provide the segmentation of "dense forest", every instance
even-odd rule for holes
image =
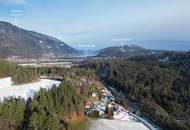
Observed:
[[[40,92],[35,95],[33,99],[28,99],[26,102],[22,99],[16,99],[12,98],[7,99],[3,102],[0,103],[0,128],[4,130],[64,130],[84,130],[85,128],[84,104],[91,94],[91,93],[95,91],[98,93],[101,89],[98,81],[96,76],[94,72],[89,70],[73,68],[69,69],[59,68],[41,68],[36,69],[26,68],[19,68],[18,72],[21,73],[36,73],[45,75],[49,75],[53,74],[56,75],[60,75],[64,77],[64,79],[59,87],[54,86],[51,90],[47,90],[41,89]],[[27,78],[21,74],[22,78]],[[75,123],[79,121],[79,125]]]
[[[14,75],[15,69],[16,71],[16,66],[15,65],[3,60],[0,60],[0,78],[2,78]]]
[[[23,67],[19,67],[15,65],[17,64],[10,63],[6,61],[2,60],[0,60],[0,78],[8,77],[12,77],[12,79],[13,83],[17,85],[20,84],[30,83],[31,82],[36,81],[40,78],[39,77],[40,72],[35,68]]]
[[[18,84],[23,84],[33,82],[38,80],[39,78],[39,72],[38,74],[37,69],[33,68],[29,68],[27,67],[28,68],[21,67],[17,67],[17,68],[14,73],[12,79],[13,83],[17,85]]]
[[[0,68],[0,76],[2,77],[12,76],[15,84],[20,84],[30,82],[38,79],[40,75],[48,75],[46,76],[57,75],[63,77],[62,84],[58,88],[54,86],[51,90],[42,90],[33,97],[35,98],[25,101],[22,99],[16,99],[10,98],[0,103],[0,127],[5,130],[24,130],[28,129],[35,130],[58,130],[62,129],[69,130],[86,129],[83,127],[75,127],[72,123],[78,120],[84,120],[84,103],[91,95],[91,93],[95,91],[99,94],[101,83],[98,81],[101,80],[113,87],[119,92],[124,93],[129,100],[137,103],[142,115],[147,117],[158,124],[162,128],[166,130],[186,130],[190,129],[190,57],[190,53],[168,53],[155,58],[151,56],[145,57],[134,57],[130,59],[119,59],[109,60],[93,61],[78,67],[66,69],[62,68],[21,68],[4,61],[1,61]]]
[[[175,53],[164,54],[162,57],[143,57],[145,58],[140,57],[140,59],[137,57],[131,59],[123,60],[92,61],[91,63],[82,66],[82,68],[89,68],[95,70],[101,79],[108,84],[112,86],[117,90],[123,92],[130,100],[138,103],[142,113],[146,116],[155,121],[159,124],[161,128],[168,130],[186,130],[190,129],[190,67],[190,53],[175,54]],[[167,57],[168,61],[161,61],[160,58],[166,58]]]

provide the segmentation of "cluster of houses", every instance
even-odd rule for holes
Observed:
[[[101,98],[100,100],[97,100],[97,95],[96,93],[92,93],[92,98],[96,98],[96,100],[92,102],[93,101],[88,101],[85,103],[86,113],[88,115],[92,114],[94,112],[98,112],[99,116],[103,118],[107,117],[106,116],[106,110],[110,105],[111,104],[113,103],[115,99],[113,95],[105,88],[106,89],[102,89],[102,93]]]
[[[87,116],[91,116],[95,114],[94,113],[98,115],[98,118],[109,119],[113,119],[115,121],[126,121],[128,128],[131,124],[132,128],[130,129],[139,129],[139,128],[143,130],[159,130],[158,127],[152,124],[148,121],[128,111],[127,109],[120,105],[114,102],[115,99],[113,95],[105,88],[106,89],[102,89],[101,99],[100,96],[99,98],[97,93],[92,93],[91,98],[93,99],[91,100],[86,102],[85,106],[86,110],[85,112]],[[109,111],[112,115],[112,117],[110,118],[109,113]],[[96,115],[95,117],[97,117]]]

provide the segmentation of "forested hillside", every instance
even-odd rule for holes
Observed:
[[[118,46],[105,48],[100,50],[97,56],[97,57],[112,58],[129,58],[135,56],[149,56],[154,55],[156,56],[161,54],[165,51],[159,50],[154,50],[148,49],[135,45],[127,45],[123,46]]]
[[[190,66],[189,61],[190,57],[189,53],[169,53],[156,57],[137,57],[125,60],[119,60],[93,61],[79,67],[66,69],[62,68],[26,68],[16,67],[13,65],[4,61],[1,61],[0,68],[3,68],[3,70],[0,69],[1,77],[13,76],[13,81],[17,84],[27,83],[38,79],[40,75],[48,76],[57,75],[63,77],[63,81],[59,88],[54,87],[50,90],[42,90],[31,99],[25,101],[22,99],[7,99],[3,102],[0,103],[0,127],[5,130],[12,130],[29,129],[33,130],[37,129],[44,130],[58,130],[62,129],[69,130],[75,129],[73,127],[73,122],[80,120],[84,120],[84,102],[90,97],[92,92],[96,92],[99,93],[101,89],[101,84],[99,78],[109,85],[114,87],[118,92],[122,92],[129,100],[137,103],[142,114],[158,124],[162,128],[166,130],[186,130],[190,129]],[[80,130],[84,130],[86,128],[82,127]]]
[[[154,60],[147,58],[143,60],[136,60],[139,58],[135,58],[132,60],[121,60],[103,61],[93,62],[82,67],[86,68],[90,68],[95,70],[99,76],[103,81],[117,89],[118,91],[122,91],[130,100],[138,103],[140,107],[143,114],[154,120],[163,128],[167,130],[186,130],[190,129],[190,69],[189,60],[190,58],[189,53],[184,54],[180,54],[169,56],[169,62],[159,62],[159,59],[154,59]]]
[[[59,88],[54,86],[51,90],[42,90],[34,96],[34,99],[28,99],[26,102],[22,99],[7,99],[3,102],[0,103],[0,128],[4,130],[19,130],[23,129],[24,130],[85,130],[85,124],[80,123],[85,120],[84,111],[84,103],[94,91],[98,92],[101,90],[100,83],[96,80],[96,76],[92,71],[81,69],[73,68],[69,69],[59,68],[44,68],[42,69],[38,69],[36,73],[46,75],[50,75],[52,74],[57,75],[59,74],[65,78]],[[25,73],[25,71],[32,71],[32,69],[19,69],[19,73]],[[75,122],[80,122],[79,125]]]

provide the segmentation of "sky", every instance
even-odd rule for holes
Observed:
[[[53,36],[78,49],[82,49],[87,47],[93,50],[103,48],[110,46],[118,46],[128,44],[136,44],[147,48],[154,49],[184,50],[190,50],[190,0],[0,0],[0,20],[9,22],[25,29],[34,31]]]

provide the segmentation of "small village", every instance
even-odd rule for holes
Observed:
[[[102,89],[102,93],[100,101],[97,96],[98,96],[97,93],[92,93],[92,96],[95,100],[92,102],[86,102],[85,106],[86,110],[86,114],[89,115],[96,112],[99,115],[96,115],[102,118],[106,118],[106,109],[109,108],[108,105],[109,107],[111,103],[114,102],[114,96],[105,88],[106,89]]]
[[[98,100],[97,93],[92,93],[91,97],[95,99],[94,100],[93,102],[91,101],[86,102],[85,107],[86,111],[86,115],[96,115],[94,116],[102,118],[106,119],[110,119],[123,120],[135,120],[136,122],[136,119],[132,117],[129,119],[126,118],[126,116],[129,116],[128,111],[126,109],[119,105],[114,102],[115,100],[115,98],[107,88],[105,88],[101,90],[102,94],[100,100]]]
[[[145,120],[141,117],[137,116],[134,114],[128,111],[127,109],[120,105],[114,102],[115,100],[115,98],[110,91],[106,88],[105,88],[101,90],[101,97],[99,100],[98,94],[94,92],[91,96],[94,100],[88,101],[85,104],[85,114],[90,117],[93,117],[102,119],[106,119],[116,121],[123,121],[129,124],[130,123],[134,125],[134,127],[139,126],[143,129],[141,130],[158,130],[158,128],[157,128],[147,121]]]

